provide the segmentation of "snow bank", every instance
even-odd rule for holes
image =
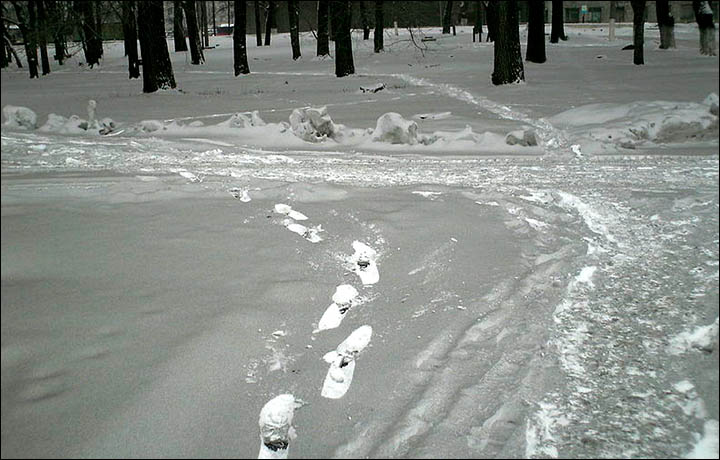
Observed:
[[[338,132],[338,128],[333,122],[327,112],[326,106],[318,108],[303,108],[293,110],[289,118],[291,131],[298,137],[309,142],[321,142],[329,138],[333,138]]]
[[[66,134],[84,134],[89,133],[101,135],[108,134],[116,129],[115,121],[109,118],[105,118],[99,121],[95,120],[90,121],[83,119],[76,115],[72,115],[68,118],[52,113],[48,117],[47,121],[38,130],[42,132]]]
[[[266,124],[259,115],[258,111],[254,111],[250,112],[239,112],[234,114],[227,120],[214,126],[233,128],[244,128],[258,126],[265,126]]]
[[[629,149],[656,144],[691,142],[718,138],[718,116],[712,112],[713,95],[709,95],[703,104],[661,101],[637,102],[626,104],[601,103],[587,105],[568,110],[549,119],[554,124],[567,129],[574,143],[579,143],[585,153],[614,153],[621,149]]]
[[[683,458],[692,459],[703,459],[718,458],[719,452],[720,452],[718,439],[720,431],[719,427],[720,425],[717,420],[707,420],[704,425],[704,433],[702,437],[698,436],[697,441],[691,452],[690,452]]]
[[[418,125],[413,121],[404,119],[400,114],[393,112],[389,112],[378,118],[375,129],[372,135],[372,140],[378,142],[385,142],[393,144],[406,144],[413,145],[418,143]]]
[[[33,129],[37,129],[37,116],[35,112],[26,107],[7,105],[3,108],[3,115],[6,119],[4,126],[16,128]]]

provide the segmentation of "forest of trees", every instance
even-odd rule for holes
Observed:
[[[167,39],[171,36],[174,52],[189,52],[192,66],[205,63],[204,48],[208,47],[211,30],[217,30],[217,17],[224,17],[233,24],[233,69],[235,77],[249,74],[246,22],[250,20],[256,36],[256,46],[269,46],[276,27],[279,8],[286,8],[291,47],[287,55],[294,60],[301,58],[300,39],[301,24],[299,0],[227,1],[176,0],[172,1],[46,0],[10,1],[0,3],[0,31],[2,38],[0,49],[0,67],[5,68],[14,62],[18,69],[26,65],[31,79],[51,73],[52,65],[61,66],[71,55],[82,52],[84,64],[92,68],[102,63],[104,35],[111,32],[121,34],[128,63],[128,78],[143,78],[143,92],[176,87]],[[389,24],[397,27],[398,16],[406,18],[402,27],[418,27],[419,19],[408,13],[414,9],[427,8],[432,3],[437,7],[436,18],[427,20],[441,26],[443,34],[455,33],[460,14],[473,25],[473,41],[483,39],[483,27],[488,28],[484,40],[494,42],[494,61],[491,81],[499,85],[525,80],[519,30],[519,8],[521,3],[528,19],[526,61],[540,64],[547,61],[545,33],[546,2],[541,0],[437,1],[414,5],[410,2],[319,0],[315,4],[315,26],[311,33],[316,40],[316,56],[333,56],[337,78],[355,73],[351,33],[353,23],[360,26],[363,40],[370,40],[370,32],[374,27],[373,48],[375,53],[383,52],[385,29]],[[700,54],[716,55],[715,28],[710,1],[692,1],[699,32]],[[648,3],[643,0],[632,0],[633,14],[633,63],[644,65],[644,25]],[[675,48],[674,21],[668,0],[655,1],[660,35],[660,49]],[[563,0],[552,0],[550,44],[568,40],[563,23]],[[610,2],[611,19],[614,20],[615,2]],[[47,49],[51,44],[55,50],[51,55]],[[330,41],[334,41],[334,51],[330,50]]]

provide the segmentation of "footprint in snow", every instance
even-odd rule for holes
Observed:
[[[358,275],[364,285],[376,284],[379,280],[379,273],[376,262],[377,257],[377,253],[374,249],[359,241],[354,241],[352,245],[355,251],[356,252],[347,259],[350,266],[350,270]]]
[[[259,423],[261,441],[258,459],[288,459],[289,442],[297,437],[292,422],[294,414],[294,410],[304,405],[304,402],[296,398],[291,394],[281,394],[266,403],[261,410],[258,423]]]
[[[372,334],[372,327],[368,325],[364,325],[354,331],[333,351],[327,353],[323,358],[330,366],[326,375],[321,393],[321,396],[331,399],[338,399],[343,397],[349,389],[353,379],[356,357],[369,345]]]
[[[351,285],[344,284],[337,287],[335,293],[332,297],[333,303],[328,307],[318,323],[318,327],[313,333],[338,327],[341,323],[347,311],[353,304],[358,295],[358,291]]]

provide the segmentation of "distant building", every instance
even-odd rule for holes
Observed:
[[[566,23],[608,23],[612,15],[611,4],[615,5],[614,16],[615,22],[633,22],[633,13],[630,1],[563,1],[563,17]],[[696,22],[691,1],[669,1],[671,12],[677,22]],[[646,22],[657,22],[655,2],[646,2]],[[716,22],[718,17],[718,1],[711,2]],[[552,1],[546,1],[547,18],[551,17]]]

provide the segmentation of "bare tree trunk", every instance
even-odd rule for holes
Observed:
[[[258,0],[254,0],[254,11],[255,21],[256,43],[257,46],[262,46],[263,43],[262,40],[261,19],[259,2]]]
[[[384,31],[384,23],[383,4],[383,0],[375,0],[375,19],[374,42],[374,52],[378,53],[384,49],[384,41],[383,37]]]
[[[550,43],[558,43],[558,40],[567,40],[564,30],[563,9],[563,0],[552,0],[552,21],[551,36]]]
[[[488,31],[486,41],[489,42],[493,42],[497,33],[497,21],[496,6],[496,2],[492,1],[485,2],[486,8],[486,19],[487,27]]]
[[[698,25],[700,33],[700,55],[715,56],[716,54],[715,31],[715,27],[713,19],[713,13],[710,5],[708,1],[700,1],[694,0],[693,5],[696,21]]]
[[[188,48],[185,36],[185,29],[183,25],[183,9],[181,4],[181,0],[174,0],[173,5],[173,28],[174,50],[176,52],[187,52]]]
[[[35,0],[37,5],[38,25],[38,40],[40,48],[41,59],[42,75],[48,75],[51,71],[47,48],[47,31],[48,25],[47,20],[47,16],[43,0]]]
[[[272,29],[275,25],[275,3],[273,0],[269,0],[266,11],[265,37],[265,41],[264,42],[265,46],[270,46],[271,42],[271,33]]]
[[[134,0],[121,2],[123,30],[125,50],[128,60],[128,69],[129,79],[139,78],[140,74],[140,68],[137,44],[138,39],[137,32],[136,7],[136,2]]]
[[[102,33],[102,21],[103,17],[102,6],[102,0],[95,0],[94,5],[94,11],[95,23],[93,39],[93,45],[95,49],[95,54],[98,60],[104,56]]]
[[[142,56],[143,80],[143,92],[151,93],[161,89],[170,89],[176,86],[165,35],[163,0],[143,0],[138,3],[138,26],[140,46]]]
[[[233,39],[234,61],[234,75],[246,74],[250,73],[247,57],[246,36],[246,2],[243,0],[234,0],[234,12],[235,16],[234,20]]]
[[[54,59],[57,60],[59,65],[63,65],[66,57],[66,43],[65,39],[66,31],[66,26],[65,15],[63,11],[64,7],[58,5],[55,0],[49,0],[47,3],[47,8],[50,19],[50,24],[52,24],[52,32],[55,51]]]
[[[317,9],[317,23],[318,21],[317,43],[316,56],[329,56],[329,46],[328,15],[329,7],[328,0],[318,0]]]
[[[674,32],[674,18],[670,11],[669,0],[656,0],[656,10],[657,20],[660,32],[660,49],[676,48]]]
[[[367,10],[366,1],[360,1],[360,5],[361,21],[363,29],[363,40],[368,40],[370,35],[370,25]]]
[[[482,43],[483,25],[483,2],[479,0],[475,1],[475,23],[473,31],[473,41],[474,43],[476,34],[478,38],[478,42]]]
[[[27,16],[23,11],[22,6],[16,1],[12,1],[21,34],[25,45],[26,57],[28,64],[30,78],[39,78],[38,69],[37,47],[35,38],[34,25],[34,13],[31,14],[32,4],[28,3],[28,12]]]
[[[298,0],[288,0],[288,11],[290,35],[293,61],[301,57],[299,34],[299,5]]]
[[[545,5],[543,0],[529,0],[528,35],[527,39],[526,60],[535,63],[544,63],[546,59],[544,36],[544,21]]]
[[[200,35],[197,22],[197,15],[195,3],[195,0],[184,0],[183,4],[188,31],[188,35],[191,55],[191,65],[198,65],[204,62],[204,57]]]
[[[203,40],[203,45],[205,48],[209,47],[209,39],[208,24],[207,5],[207,1],[203,0],[200,0],[200,4],[201,8],[200,11],[202,30],[201,29]]]
[[[332,27],[335,37],[335,61],[336,77],[342,77],[355,73],[352,51],[351,26],[350,6],[348,0],[332,0],[330,6]]]
[[[10,56],[8,55],[7,48],[5,44],[5,38],[7,34],[5,26],[4,15],[4,8],[0,4],[0,68],[8,68]]]
[[[444,34],[449,34],[452,23],[452,18],[453,0],[447,0],[445,8],[443,17],[442,32]]]
[[[631,3],[633,11],[633,38],[634,48],[633,63],[636,65],[644,65],[644,31],[645,0],[632,0]]]
[[[212,6],[212,16],[213,32],[213,36],[217,36],[217,32],[216,13],[216,7],[215,2],[216,1],[212,0],[211,4]],[[229,25],[229,20],[228,23]]]
[[[497,24],[494,48],[494,70],[492,76],[492,84],[497,85],[516,83],[524,80],[524,73],[519,36],[518,9],[517,0],[499,1],[493,0]]]

